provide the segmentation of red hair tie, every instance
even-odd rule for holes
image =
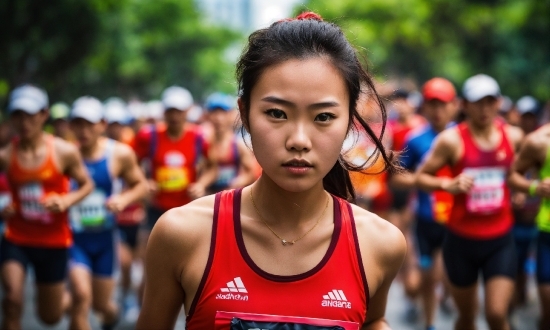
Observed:
[[[318,14],[310,11],[311,12],[304,12],[298,15],[297,17],[293,18],[287,18],[279,20],[278,23],[283,22],[287,22],[297,20],[312,20],[323,21],[322,17]]]

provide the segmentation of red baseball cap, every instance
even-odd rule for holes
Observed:
[[[450,102],[456,98],[456,92],[454,87],[452,83],[446,79],[438,77],[429,80],[425,83],[422,89],[422,94],[425,101],[436,99],[445,102]]]

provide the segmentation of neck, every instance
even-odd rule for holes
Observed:
[[[494,120],[491,124],[487,125],[482,125],[484,126],[477,125],[471,121],[467,121],[470,131],[474,136],[486,137],[490,137],[490,136],[493,131],[495,127]]]
[[[258,209],[265,221],[271,225],[276,223],[278,227],[293,227],[297,226],[302,222],[310,221],[315,217],[324,209],[329,196],[325,191],[321,182],[317,185],[306,191],[300,192],[290,192],[281,188],[266,175],[264,173],[251,187],[254,201]],[[243,195],[243,197],[249,198],[249,195]]]
[[[101,138],[96,140],[96,142],[88,146],[81,146],[80,149],[81,154],[84,159],[90,159],[94,158],[95,153],[100,149],[102,140]]]
[[[19,142],[19,148],[25,150],[35,150],[39,148],[42,143],[43,139],[44,133],[40,132],[37,135],[28,139],[21,139]]]
[[[222,141],[226,138],[231,135],[232,131],[230,130],[226,130],[220,129],[222,130],[216,130],[214,134],[215,140],[218,141]]]
[[[446,129],[446,128],[448,124],[449,123],[442,125],[437,125],[431,124],[432,128],[438,133],[439,133]]]
[[[177,126],[173,126],[169,127],[168,126],[166,131],[168,136],[173,139],[177,139],[180,138],[184,130],[184,125],[179,125]]]

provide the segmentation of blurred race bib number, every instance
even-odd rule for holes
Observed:
[[[175,191],[180,191],[184,190],[187,186],[189,182],[187,170],[186,168],[161,167],[157,171],[157,178],[158,186],[160,190],[168,192]]]
[[[78,204],[70,208],[71,219],[77,227],[97,227],[102,225],[106,222],[107,214],[106,204],[107,198],[104,192],[99,190],[95,190],[87,196]]]
[[[20,204],[20,211],[23,219],[28,221],[42,223],[46,224],[51,222],[52,218],[50,212],[45,209],[42,205],[42,202],[45,197],[42,185],[39,183],[30,183],[20,187],[18,191],[19,198]]]
[[[504,205],[505,199],[504,200],[505,185],[506,169],[499,167],[487,167],[483,168],[467,168],[462,172],[474,178],[474,183],[473,187],[467,195],[466,205],[469,212],[476,214],[484,214],[484,215],[497,213],[501,211]]]

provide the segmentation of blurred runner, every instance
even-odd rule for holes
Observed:
[[[409,322],[416,322],[419,316],[419,312],[415,301],[418,294],[421,282],[421,276],[418,266],[418,257],[414,245],[414,236],[411,230],[412,219],[411,194],[407,189],[396,187],[390,184],[391,178],[391,174],[387,174],[387,184],[389,188],[391,196],[391,205],[389,214],[387,219],[401,230],[407,239],[408,249],[407,258],[400,272],[400,277],[402,278],[408,306],[405,315],[405,319]],[[406,137],[413,129],[419,128],[425,125],[426,121],[421,115],[417,114],[413,102],[409,99],[410,93],[402,89],[396,89],[390,97],[389,107],[398,115],[393,119],[389,121],[389,129],[392,135],[392,150],[402,152]]]
[[[95,184],[95,190],[82,201],[70,209],[70,218],[74,232],[74,244],[70,251],[70,280],[73,299],[70,327],[74,329],[91,329],[89,322],[89,315],[91,307],[100,314],[103,329],[113,329],[118,319],[118,306],[111,300],[115,284],[114,273],[117,264],[116,251],[116,225],[113,213],[117,213],[123,210],[129,205],[145,197],[148,190],[146,179],[138,165],[135,154],[129,146],[103,136],[106,124],[103,118],[103,106],[100,101],[92,97],[81,97],[75,101],[71,113],[71,127],[80,145],[80,150],[87,168]],[[113,194],[113,184],[119,178],[123,180],[127,189],[119,194]]]
[[[506,330],[510,328],[507,316],[514,289],[514,281],[516,273],[516,250],[511,232],[513,221],[510,198],[510,191],[506,183],[506,176],[513,162],[514,150],[518,147],[523,135],[520,129],[506,124],[501,120],[497,119],[500,99],[500,90],[497,82],[489,76],[480,74],[467,79],[463,86],[465,122],[444,131],[435,140],[433,149],[419,169],[418,183],[421,188],[428,191],[441,190],[449,192],[455,195],[443,249],[444,262],[450,282],[450,290],[459,314],[454,329],[474,329],[478,306],[477,285],[480,270],[485,284],[485,316],[490,328],[494,330]],[[453,179],[438,178],[435,173],[445,166],[451,166]]]
[[[439,191],[428,193],[418,190],[415,213],[415,240],[419,258],[419,266],[421,270],[421,278],[420,294],[422,299],[425,325],[427,330],[433,330],[438,300],[436,294],[436,287],[442,283],[443,273],[441,250],[446,231],[445,226],[450,214],[453,199],[451,194]],[[422,89],[423,100],[422,111],[429,124],[412,131],[407,135],[400,161],[409,172],[393,175],[392,184],[403,189],[413,189],[416,185],[415,175],[411,173],[415,171],[431,148],[434,140],[438,134],[448,127],[453,125],[452,121],[458,112],[458,103],[454,86],[448,80],[441,78],[433,78],[425,83]],[[450,167],[446,166],[436,173],[437,177],[451,177]]]
[[[70,301],[69,295],[65,293],[65,280],[67,273],[68,249],[74,242],[68,220],[67,208],[79,201],[92,191],[93,183],[87,174],[79,153],[74,145],[43,132],[42,128],[49,115],[47,94],[39,88],[29,85],[25,85],[14,89],[10,95],[8,108],[13,126],[19,138],[0,150],[0,168],[6,169],[13,200],[12,204],[3,209],[2,213],[7,222],[0,250],[1,273],[3,288],[3,314],[2,329],[20,329],[24,295],[24,289],[27,266],[33,265],[37,292],[37,310],[39,318],[45,323],[51,325],[58,322],[69,305]],[[69,192],[69,178],[73,179],[79,187]]]
[[[254,174],[255,159],[253,153],[245,144],[241,137],[235,133],[235,126],[238,115],[236,108],[236,101],[232,96],[220,93],[214,93],[207,98],[205,108],[207,112],[207,120],[211,123],[213,130],[209,140],[209,158],[217,164],[218,168],[218,175],[216,181],[208,187],[208,193],[215,193],[227,189],[242,188],[252,183],[256,178]]]
[[[535,219],[540,206],[540,198],[537,196],[532,196],[521,191],[514,191],[512,197],[512,201],[514,216],[514,223],[513,234],[516,245],[518,261],[517,266],[517,274],[514,299],[514,305],[520,305],[526,302],[527,298],[527,282],[529,273],[532,272],[532,262],[531,258],[534,256],[537,233],[537,228],[535,223]],[[525,96],[517,100],[515,108],[519,115],[519,126],[527,136],[538,128],[538,103],[532,96]],[[529,179],[534,179],[538,177],[538,171],[535,167],[525,172],[525,176]]]
[[[186,123],[186,111],[193,106],[193,98],[188,90],[178,86],[171,86],[164,91],[161,99],[164,109],[164,123],[144,126],[137,134],[134,146],[139,161],[145,160],[149,162],[150,171],[149,185],[152,196],[150,205],[147,210],[147,218],[146,231],[150,232],[161,215],[171,208],[182,206],[206,194],[206,188],[216,180],[217,174],[217,167],[208,157],[208,145],[199,127],[193,124]],[[202,171],[198,172],[200,161]],[[143,292],[143,286],[140,291]]]
[[[536,222],[538,230],[537,255],[537,261],[536,265],[539,296],[541,305],[541,319],[538,326],[540,330],[550,329],[550,124],[546,124],[534,132],[528,135],[523,143],[518,156],[515,161],[509,181],[512,187],[530,196],[542,198],[540,208],[536,217]],[[539,178],[526,178],[525,176],[533,167],[537,170]]]

